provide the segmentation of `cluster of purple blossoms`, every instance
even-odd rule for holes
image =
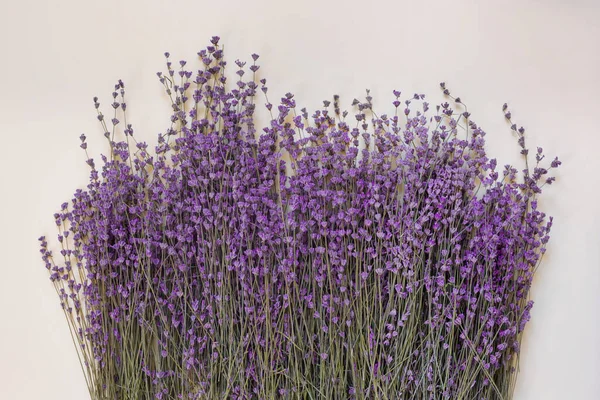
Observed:
[[[89,156],[90,182],[54,215],[59,232],[60,259],[49,250],[46,238],[41,236],[41,252],[74,337],[91,397],[95,400],[148,399],[510,399],[515,380],[521,335],[530,315],[529,288],[548,241],[552,220],[538,209],[536,198],[544,185],[554,182],[548,171],[561,165],[557,158],[545,167],[543,151],[537,148],[534,167],[519,171],[508,165],[501,169],[484,153],[484,131],[472,121],[462,102],[441,85],[448,100],[431,111],[420,93],[403,100],[396,90],[393,115],[376,114],[369,91],[363,101],[354,100],[355,113],[341,112],[338,95],[310,116],[305,109],[297,110],[293,94],[286,94],[276,106],[268,101],[266,79],[259,79],[256,53],[247,80],[244,62],[236,61],[237,79],[232,90],[226,88],[224,53],[214,36],[210,46],[198,53],[202,66],[198,71],[187,70],[185,60],[173,65],[167,52],[167,73],[157,73],[173,106],[169,126],[152,153],[145,142],[137,142],[131,125],[127,123],[124,84],[119,80],[113,93],[113,115],[106,118],[93,98],[110,150],[99,169]],[[255,125],[255,106],[264,100],[271,119],[259,132]],[[524,129],[511,125],[527,161]],[[121,125],[125,140],[114,139]],[[87,151],[86,136],[81,135],[82,148]],[[505,104],[503,110],[508,121],[512,118]]]

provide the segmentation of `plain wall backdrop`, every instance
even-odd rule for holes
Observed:
[[[52,213],[88,180],[84,154],[78,147],[80,133],[88,134],[92,156],[106,150],[91,98],[97,94],[108,112],[113,86],[119,77],[127,84],[128,122],[133,122],[137,135],[154,143],[157,133],[168,127],[169,106],[154,72],[164,70],[163,51],[170,51],[173,59],[197,62],[196,52],[208,44],[211,35],[220,35],[230,67],[237,58],[249,60],[252,52],[260,53],[261,74],[268,79],[270,99],[275,102],[287,91],[295,92],[298,105],[314,109],[337,93],[346,108],[369,87],[377,109],[392,111],[392,88],[407,94],[425,93],[432,104],[443,100],[438,85],[442,81],[467,104],[473,118],[487,133],[487,152],[501,164],[512,163],[523,166],[516,141],[500,112],[503,102],[509,102],[515,122],[527,128],[529,146],[542,146],[548,156],[558,155],[563,162],[555,182],[543,195],[540,205],[555,218],[551,241],[531,293],[535,304],[523,344],[520,375],[515,400],[600,400],[600,219],[599,202],[600,134],[597,121],[600,107],[600,2],[596,0],[444,1],[300,1],[233,1],[65,0],[53,2],[24,0],[2,2],[0,12],[0,191],[0,246],[2,263],[0,278],[0,399],[82,400],[89,397],[58,300],[39,257],[37,236],[56,237]]]

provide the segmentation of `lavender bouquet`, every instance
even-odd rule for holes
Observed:
[[[159,138],[153,152],[137,138],[126,118],[125,86],[120,80],[114,87],[111,116],[101,113],[97,97],[93,99],[110,151],[99,166],[89,156],[90,182],[55,214],[60,250],[52,253],[44,236],[40,237],[42,257],[65,313],[92,399],[511,399],[517,373],[519,344],[533,304],[528,297],[531,281],[548,242],[552,220],[539,210],[536,200],[544,185],[554,182],[548,172],[561,164],[557,158],[546,166],[541,147],[536,150],[534,166],[525,142],[525,130],[513,124],[506,104],[503,108],[526,161],[522,173],[508,165],[501,169],[484,151],[484,131],[472,121],[464,103],[441,84],[448,101],[431,109],[421,93],[404,99],[397,90],[391,115],[376,113],[370,94],[353,102],[354,115],[340,109],[338,95],[312,114],[297,108],[293,95],[288,93],[275,106],[268,100],[266,79],[259,79],[256,53],[247,73],[245,62],[236,61],[238,81],[226,85],[224,53],[216,36],[208,47],[198,53],[202,67],[192,72],[184,60],[174,65],[166,52],[167,72],[157,74],[171,102],[170,126]],[[265,126],[255,126],[256,103],[264,104],[271,118]],[[81,134],[81,148],[87,151],[86,136]]]

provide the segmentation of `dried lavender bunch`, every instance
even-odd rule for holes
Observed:
[[[545,168],[542,148],[537,148],[534,167],[530,169],[524,129],[513,124],[506,104],[502,108],[519,142],[527,166],[521,173],[508,165],[498,172],[496,160],[488,158],[484,149],[484,131],[472,121],[462,101],[440,85],[451,102],[438,105],[433,114],[421,93],[402,101],[400,92],[394,91],[394,115],[376,114],[370,94],[353,102],[354,116],[341,112],[338,95],[310,116],[305,109],[297,110],[293,94],[286,94],[275,108],[268,98],[265,78],[258,80],[255,53],[247,80],[244,62],[236,61],[238,79],[231,90],[226,86],[224,53],[216,36],[199,54],[203,67],[194,73],[184,60],[174,67],[167,52],[167,73],[157,73],[172,105],[171,123],[151,154],[146,143],[137,141],[127,121],[124,84],[119,80],[113,93],[113,116],[105,117],[94,97],[99,120],[111,149],[99,169],[89,156],[90,182],[55,214],[61,258],[55,257],[42,236],[41,253],[69,324],[92,399],[270,399],[274,398],[431,399],[508,399],[512,397],[522,332],[530,316],[529,288],[548,241],[552,220],[539,210],[536,200],[544,185],[555,181],[548,172],[561,164],[556,158]],[[259,132],[255,125],[255,106],[264,97],[271,119]],[[87,152],[86,136],[81,135],[81,147]],[[117,140],[122,125],[124,140]]]

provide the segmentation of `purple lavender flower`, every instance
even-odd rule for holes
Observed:
[[[538,209],[537,198],[544,184],[555,181],[548,173],[561,164],[556,158],[545,168],[542,148],[536,150],[536,164],[530,169],[523,129],[514,129],[526,160],[521,181],[515,168],[506,165],[501,175],[484,150],[485,132],[470,119],[463,100],[451,95],[444,82],[439,86],[459,110],[444,102],[433,117],[421,93],[404,101],[405,111],[398,115],[402,92],[394,91],[394,115],[376,113],[368,90],[364,101],[354,100],[355,118],[347,121],[337,96],[324,102],[311,116],[306,109],[298,110],[291,92],[271,103],[265,78],[256,83],[258,55],[252,54],[251,74],[245,74],[245,62],[237,61],[237,82],[228,88],[223,51],[216,35],[209,46],[198,53],[202,67],[193,73],[182,60],[176,76],[167,52],[167,73],[156,74],[172,101],[168,125],[152,151],[147,143],[134,140],[132,125],[127,123],[124,84],[119,80],[113,93],[111,130],[100,110],[97,115],[111,149],[99,168],[89,157],[90,179],[86,190],[78,190],[54,217],[58,231],[58,251],[51,251],[45,236],[40,237],[41,255],[76,340],[92,399],[155,398],[346,398],[509,398],[515,377],[514,366],[533,303],[528,300],[530,284],[548,241],[552,220]],[[263,101],[272,118],[263,128],[255,125],[254,112]],[[505,104],[502,111],[510,121],[512,115]],[[87,149],[86,136],[81,134],[82,149]],[[464,124],[469,127],[467,135],[458,132]],[[116,128],[124,125],[122,141]]]

